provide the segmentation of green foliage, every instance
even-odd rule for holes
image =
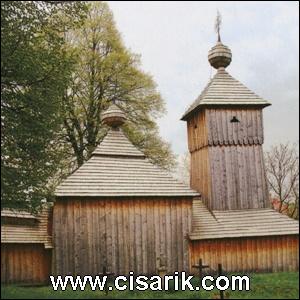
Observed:
[[[65,50],[63,33],[81,22],[85,11],[85,5],[79,2],[31,1],[1,1],[1,108],[2,112],[1,119],[2,132],[1,137],[2,152],[1,157],[1,186],[2,206],[22,208],[34,208],[40,204],[41,200],[47,198],[49,194],[49,187],[46,182],[55,172],[60,156],[58,152],[56,140],[62,119],[60,113],[60,100],[68,83],[74,61]]]
[[[72,83],[68,88],[63,100],[64,116],[65,140],[71,148],[79,166],[90,157],[91,153],[103,138],[107,130],[101,123],[100,116],[101,112],[106,109],[111,101],[115,101],[126,113],[129,120],[125,127],[125,131],[135,145],[152,158],[152,161],[168,169],[174,165],[175,160],[170,150],[170,146],[162,141],[158,134],[158,128],[154,120],[164,112],[164,103],[151,76],[141,70],[140,58],[125,48],[113,20],[113,16],[106,2],[92,2],[87,17],[83,25],[79,29],[69,32],[67,37],[70,47],[69,52],[76,53],[78,63],[72,78]]]
[[[83,163],[106,134],[107,128],[101,125],[100,114],[115,99],[128,115],[129,121],[124,129],[135,144],[147,154],[154,162],[169,169],[175,161],[168,144],[164,143],[159,136],[155,119],[164,112],[164,104],[151,77],[140,70],[140,58],[124,47],[107,4],[102,2],[88,4],[78,1],[4,1],[1,4],[1,107],[2,111],[1,124],[2,128],[1,185],[2,206],[8,207],[37,209],[42,199],[50,199],[55,185],[75,167]],[[69,163],[76,157],[76,166]]]
[[[65,291],[53,291],[51,287],[28,287],[2,286],[1,291],[2,291],[1,295],[3,299],[218,299],[219,293],[217,290],[207,291],[178,291],[172,290],[160,292],[160,291],[115,291],[109,292],[107,296],[103,291],[93,291],[89,289],[82,291],[72,291],[70,288]],[[229,299],[299,299],[299,274],[295,272],[288,272],[284,273],[254,274],[250,274],[250,291],[233,291],[225,292],[225,296],[229,297]],[[196,286],[198,283],[192,283]]]

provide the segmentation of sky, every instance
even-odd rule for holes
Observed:
[[[125,46],[133,52],[141,55],[142,69],[153,77],[166,104],[167,113],[157,121],[162,138],[170,144],[175,154],[182,155],[187,151],[186,123],[180,119],[184,112],[202,91],[215,71],[208,63],[207,56],[209,49],[215,45],[217,37],[214,31],[214,23],[218,9],[222,16],[221,39],[232,51],[232,62],[226,69],[230,74],[260,96],[273,104],[264,109],[264,122],[265,142],[264,147],[267,151],[274,144],[299,141],[299,2],[279,2],[209,1],[108,1],[118,29],[121,33]]]

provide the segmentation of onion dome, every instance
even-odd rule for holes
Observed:
[[[103,123],[111,127],[116,128],[124,124],[124,123],[127,119],[125,114],[117,105],[113,103],[109,107],[106,111],[102,113],[101,119]]]
[[[213,47],[211,49],[208,54],[208,58],[210,65],[216,69],[222,68],[226,68],[230,63],[232,58],[232,54],[230,48],[221,43],[221,41],[218,41],[216,45]]]

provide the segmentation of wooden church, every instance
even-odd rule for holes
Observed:
[[[110,126],[110,130],[102,142],[94,151],[91,158],[63,182],[56,190],[56,200],[53,213],[54,273],[63,275],[70,274],[98,274],[104,266],[111,272],[115,274],[128,274],[131,270],[138,274],[155,274],[158,268],[165,268],[167,272],[189,270],[188,237],[191,227],[192,203],[194,197],[200,195],[188,187],[172,178],[166,171],[152,164],[141,151],[134,147],[122,131],[121,126],[126,119],[125,115],[114,103],[102,116],[103,122]]]
[[[200,258],[214,270],[220,262],[226,272],[297,271],[299,266],[299,222],[279,213],[269,207],[268,192],[263,157],[263,128],[262,109],[270,104],[232,77],[225,69],[231,62],[231,50],[219,41],[209,52],[209,62],[217,71],[200,95],[181,118],[187,122],[188,148],[191,155],[191,188],[172,178],[169,173],[151,163],[140,150],[134,147],[122,130],[122,125],[126,120],[126,116],[116,104],[112,104],[102,116],[102,121],[111,128],[103,140],[93,153],[90,159],[58,186],[56,190],[56,200],[47,218],[47,230],[37,222],[32,225],[27,224],[27,239],[19,234],[24,226],[20,223],[9,224],[3,219],[1,230],[1,248],[7,250],[1,260],[2,282],[45,282],[50,275],[95,275],[100,273],[104,266],[110,273],[126,275],[132,270],[137,274],[156,274],[162,270],[167,273],[178,271],[196,272],[193,268]],[[15,272],[17,266],[18,270],[24,270],[35,261],[26,259],[34,254],[21,250],[29,243],[39,246],[41,259],[47,258],[47,265],[52,264],[52,270],[41,278],[35,274],[31,279],[27,272]],[[18,256],[14,255],[11,249],[18,249]],[[39,237],[30,239],[30,233]],[[52,250],[52,256],[44,255]],[[43,231],[46,238],[40,237]]]

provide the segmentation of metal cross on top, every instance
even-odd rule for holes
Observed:
[[[221,42],[220,33],[220,29],[222,21],[222,19],[221,15],[219,11],[217,11],[217,15],[215,23],[215,30],[218,35],[218,42]]]

